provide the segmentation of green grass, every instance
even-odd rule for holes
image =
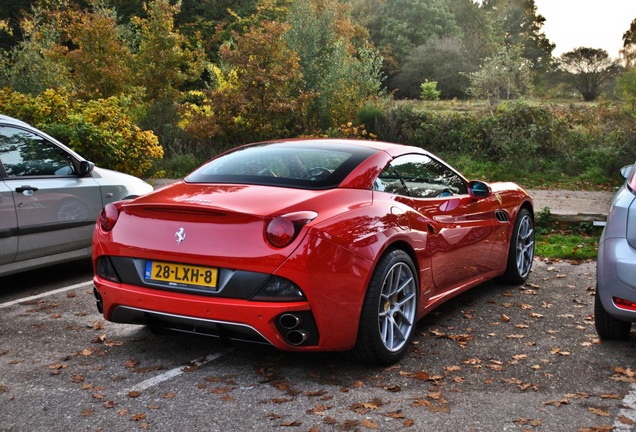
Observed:
[[[583,235],[572,232],[564,232],[562,233],[555,233],[544,235],[537,235],[535,239],[535,254],[540,257],[553,259],[576,260],[594,260],[597,258],[598,246],[600,235]]]
[[[535,214],[535,255],[543,258],[571,260],[596,260],[598,252],[598,245],[602,231],[602,227],[598,227],[589,222],[570,223],[555,221],[547,208],[546,208]]]

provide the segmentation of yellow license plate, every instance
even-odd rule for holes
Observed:
[[[166,283],[177,286],[197,286],[209,288],[215,288],[217,284],[218,269],[214,268],[153,261],[147,261],[145,272],[145,279],[151,281],[156,281]]]

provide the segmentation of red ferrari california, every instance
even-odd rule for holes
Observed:
[[[266,142],[244,146],[219,155],[180,181],[131,201],[107,204],[97,221],[93,241],[94,283],[98,309],[108,321],[148,325],[152,330],[192,332],[229,339],[267,343],[288,351],[344,351],[360,361],[387,365],[400,359],[408,348],[419,319],[446,300],[489,279],[501,277],[508,283],[521,284],[530,274],[534,252],[534,217],[532,199],[516,184],[469,181],[438,158],[419,148],[388,143],[348,140],[304,139]]]

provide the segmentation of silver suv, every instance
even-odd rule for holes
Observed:
[[[606,225],[600,240],[597,264],[597,286],[595,300],[595,324],[598,335],[603,339],[626,339],[629,335],[632,322],[636,322],[636,170],[632,164],[621,169],[621,174],[627,179],[613,198]]]
[[[126,174],[99,168],[53,138],[24,122],[4,115],[0,115],[0,276],[6,275],[61,262],[90,257],[93,228],[99,212],[107,203],[144,194],[152,190],[152,186],[137,178]]]

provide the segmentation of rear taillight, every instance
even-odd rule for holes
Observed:
[[[274,218],[268,223],[265,234],[268,242],[274,247],[281,248],[285,247],[292,243],[302,228],[305,225],[317,217],[318,213],[311,211],[307,211],[303,212],[297,212],[288,214]]]
[[[631,301],[616,297],[613,297],[613,301],[616,306],[621,309],[632,311],[636,311],[636,303],[635,303]]]
[[[108,203],[102,210],[99,216],[99,222],[102,229],[107,232],[111,231],[114,227],[117,221],[119,214],[119,209],[114,203]]]

